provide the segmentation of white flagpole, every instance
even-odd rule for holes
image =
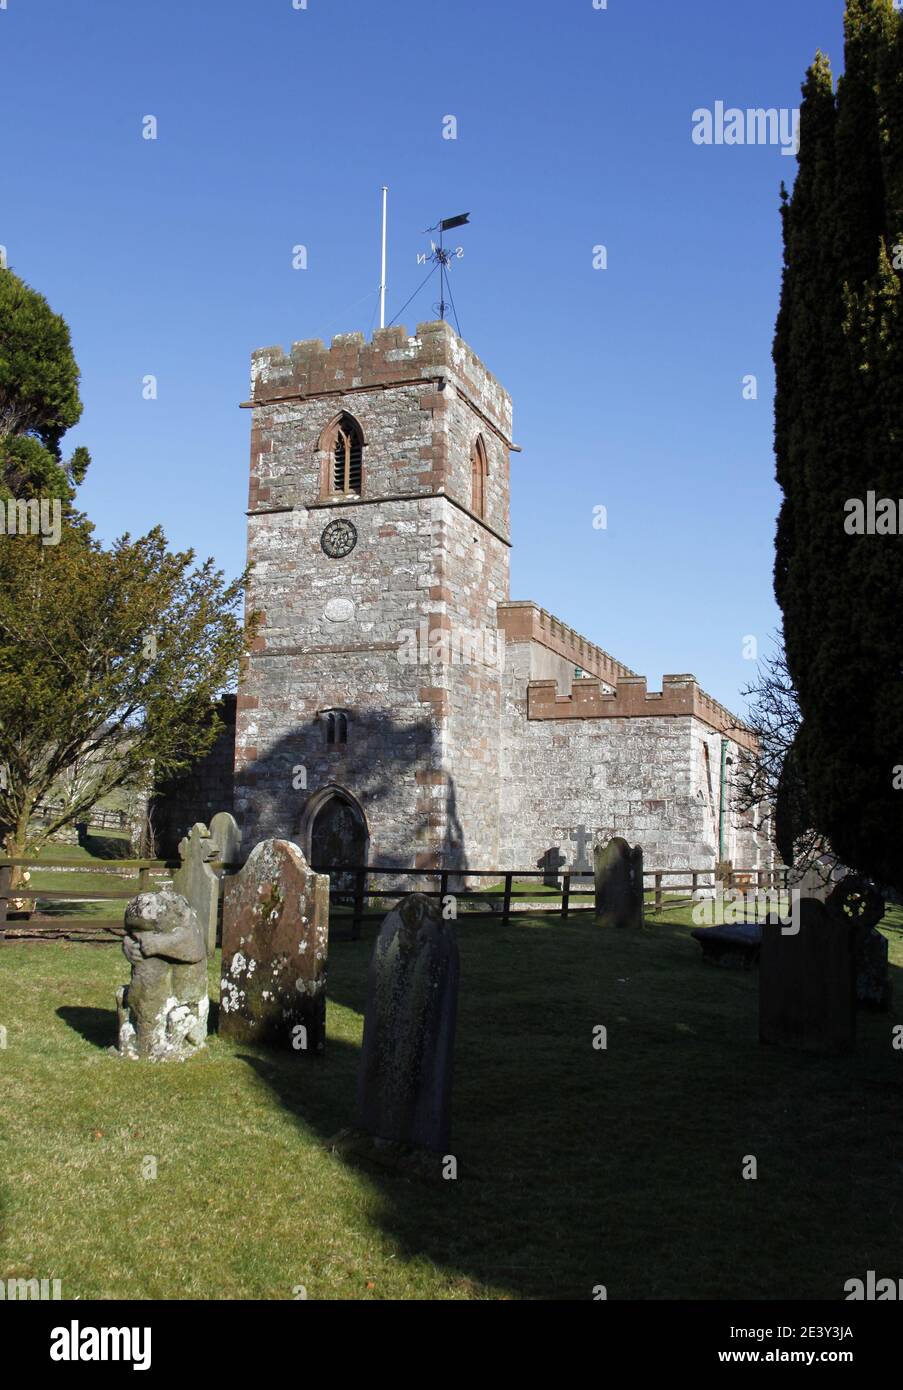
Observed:
[[[386,271],[387,267],[387,186],[382,186],[382,248],[380,294],[380,328],[385,328]]]

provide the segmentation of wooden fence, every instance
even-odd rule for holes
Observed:
[[[121,899],[152,889],[154,877],[169,876],[180,867],[180,860],[133,859],[89,861],[81,860],[19,859],[0,857],[0,942],[10,928],[20,937],[82,937],[99,933],[111,941],[125,934],[121,918],[50,917],[34,913],[20,924],[9,918],[9,902],[14,899],[71,902]],[[376,900],[405,898],[412,890],[408,887],[377,886],[376,879],[438,879],[437,888],[416,890],[428,897],[467,899],[501,898],[500,920],[510,922],[515,884],[550,877],[544,869],[519,871],[365,866],[351,865],[316,871],[340,874],[352,880],[353,887],[332,887],[330,897],[339,905],[350,904],[352,911],[351,937],[358,940],[366,903]],[[659,915],[668,907],[682,907],[693,903],[699,887],[715,887],[715,875],[711,867],[681,870],[644,870],[646,910]],[[121,884],[117,889],[39,889],[26,884],[10,889],[12,867],[41,871],[66,869],[76,878],[80,872],[106,873]],[[563,870],[557,875],[561,885],[532,899],[546,904],[559,899],[561,919],[568,919],[575,899],[594,899],[593,873]],[[722,881],[724,889],[786,891],[787,868],[734,870]],[[462,879],[489,879],[501,887],[501,894],[474,888],[448,887]],[[209,867],[220,875],[237,871],[242,865],[212,861]],[[574,887],[574,883],[589,879],[590,887]],[[593,911],[593,902],[575,910]],[[530,903],[529,894],[517,896]]]

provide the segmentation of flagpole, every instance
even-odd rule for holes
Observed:
[[[387,257],[387,186],[382,186],[382,247],[380,293],[380,328],[385,328],[385,309],[386,287]]]

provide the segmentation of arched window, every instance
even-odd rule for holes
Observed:
[[[348,736],[348,716],[346,711],[338,710],[322,711],[325,718],[327,746],[332,747],[347,744]]]
[[[332,456],[332,490],[343,495],[360,495],[362,486],[362,467],[363,437],[360,427],[350,415],[343,414],[334,427],[334,437],[331,450]]]
[[[471,510],[476,516],[481,518],[485,515],[488,469],[488,459],[482,436],[478,435],[473,445],[471,458],[472,466],[472,495]]]

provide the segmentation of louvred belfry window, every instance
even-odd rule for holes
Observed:
[[[363,442],[359,427],[350,417],[344,416],[336,427],[335,443],[333,453],[333,490],[346,495],[353,494],[360,495],[362,480],[362,452]]]

